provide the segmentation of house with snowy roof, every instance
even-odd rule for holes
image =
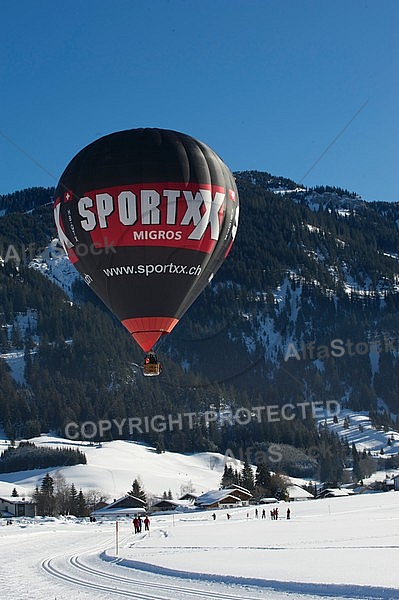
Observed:
[[[201,508],[206,509],[229,508],[244,506],[248,506],[252,496],[251,492],[239,486],[229,488],[220,490],[211,490],[199,496],[195,501],[195,505]]]
[[[132,518],[135,516],[146,514],[146,509],[144,501],[128,494],[101,508],[96,510],[91,513],[91,517],[106,519],[114,519],[126,517]]]
[[[235,493],[244,500],[253,498],[252,497],[252,495],[249,491],[249,490],[237,484],[233,484],[229,486],[229,490],[234,490]]]
[[[191,492],[187,492],[178,499],[181,500],[188,500],[194,503],[198,496],[198,494],[195,494]]]
[[[279,501],[277,498],[273,497],[263,497],[259,499],[259,504],[271,504],[278,503]]]
[[[289,500],[290,501],[296,501],[309,500],[314,499],[314,495],[300,486],[293,484],[287,486],[287,492]]]
[[[318,493],[317,497],[318,499],[340,497],[349,496],[353,495],[353,491],[348,489],[331,488],[327,488]]]
[[[25,498],[10,496],[11,497],[4,496],[0,498],[0,516],[5,518],[20,517],[36,517],[36,503],[30,500],[26,500]]]
[[[150,508],[151,512],[170,511],[176,511],[178,512],[190,510],[195,508],[193,502],[190,500],[175,500],[166,498],[162,498],[152,504]]]

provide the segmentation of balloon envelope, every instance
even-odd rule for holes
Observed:
[[[87,283],[124,325],[146,353],[150,350],[162,334],[169,333],[210,280],[225,258],[234,240],[238,224],[239,201],[235,182],[231,172],[217,154],[205,144],[187,135],[170,130],[154,129],[132,129],[111,134],[97,140],[80,151],[65,169],[57,186],[54,213],[59,237],[70,259]]]

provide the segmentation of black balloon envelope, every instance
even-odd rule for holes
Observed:
[[[56,191],[54,213],[59,237],[69,258],[88,284],[129,331],[145,352],[150,351],[161,335],[169,333],[208,283],[227,255],[235,238],[238,224],[239,200],[233,175],[217,154],[205,144],[187,135],[175,131],[152,128],[121,131],[102,137],[81,150],[71,161],[60,178]]]

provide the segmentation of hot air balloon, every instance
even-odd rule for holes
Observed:
[[[128,330],[145,353],[144,375],[159,374],[159,364],[153,351],[154,345],[161,336],[170,333],[219,268],[230,250],[237,231],[239,208],[238,194],[233,175],[222,160],[210,147],[188,135],[174,131],[155,128],[142,128],[116,132],[98,139],[81,150],[71,161],[61,176],[55,195],[54,214],[59,238],[69,258],[86,282]]]

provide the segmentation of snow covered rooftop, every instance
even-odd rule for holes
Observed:
[[[290,500],[301,499],[312,499],[315,497],[311,493],[301,487],[297,485],[289,485],[287,488],[287,492],[290,499]]]

